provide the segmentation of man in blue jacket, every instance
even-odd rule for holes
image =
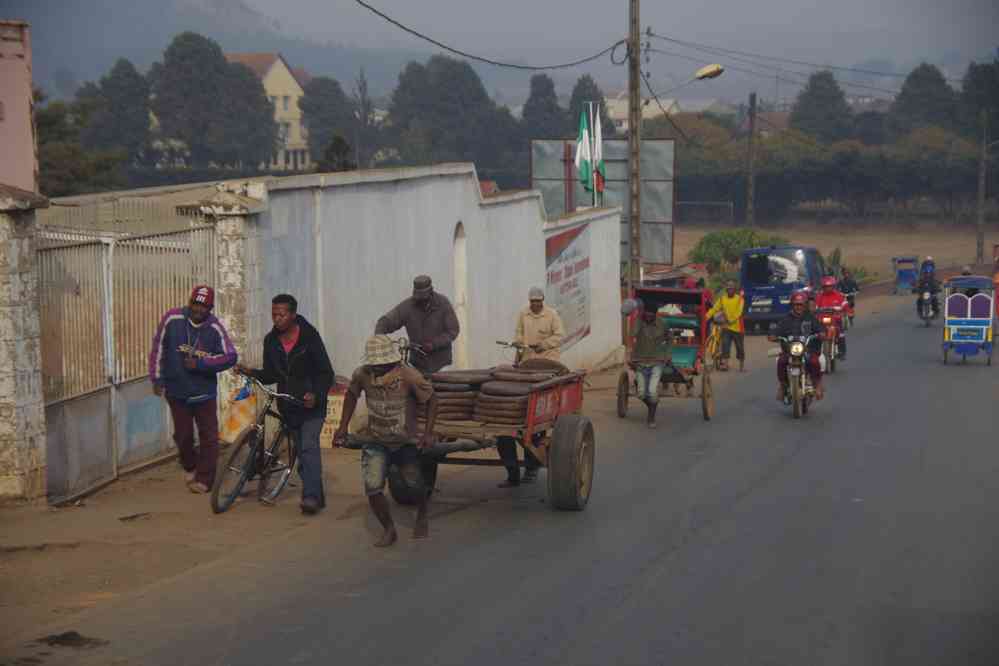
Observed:
[[[205,284],[194,287],[187,307],[168,310],[162,317],[155,334],[149,358],[149,374],[156,395],[165,395],[170,407],[174,428],[174,440],[179,450],[181,464],[187,473],[187,486],[194,493],[207,493],[214,481],[218,452],[217,388],[217,373],[236,365],[237,353],[224,326],[211,312],[214,305],[214,290]],[[194,424],[198,427],[199,449],[194,449]]]

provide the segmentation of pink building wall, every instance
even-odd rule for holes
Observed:
[[[28,24],[22,21],[0,19],[0,184],[10,185],[31,192],[37,192],[38,164],[33,122],[32,80],[30,30]]]

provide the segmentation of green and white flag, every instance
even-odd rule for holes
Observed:
[[[579,130],[577,140],[575,160],[575,167],[577,171],[580,182],[587,191],[592,191],[593,184],[592,175],[593,164],[592,159],[589,130],[586,110],[581,113],[579,124]]]

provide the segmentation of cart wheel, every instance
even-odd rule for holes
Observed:
[[[627,371],[623,371],[619,377],[617,389],[617,413],[618,417],[622,418],[626,417],[627,413],[629,396],[629,387],[630,383]]]
[[[701,380],[701,397],[703,420],[710,421],[714,415],[714,399],[711,379],[709,373],[703,373]]]
[[[579,511],[585,508],[591,492],[594,467],[595,447],[595,438],[592,424],[587,417],[579,415],[564,415],[557,419],[551,441],[547,475],[549,500],[554,509]]]
[[[415,478],[409,478],[397,465],[392,465],[389,470],[388,479],[389,490],[394,500],[400,505],[413,506],[419,504],[422,495],[432,492],[436,479],[438,466],[436,462],[426,461],[421,461],[420,467],[421,473]]]

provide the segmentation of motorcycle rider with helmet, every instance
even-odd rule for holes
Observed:
[[[821,291],[816,297],[816,304],[818,309],[829,308],[840,308],[841,312],[838,330],[838,360],[846,360],[846,341],[841,318],[849,315],[849,304],[845,295],[837,290],[836,278],[832,276],[826,276],[821,279]]]
[[[937,295],[941,290],[941,286],[935,275],[935,265],[931,257],[927,257],[927,260],[923,264],[919,278],[918,284],[913,288],[913,292],[918,294],[916,305],[917,315],[920,315],[919,306],[923,292],[929,292],[931,295],[931,309],[934,314],[939,313],[939,303]]]
[[[820,359],[823,329],[813,313],[807,309],[808,298],[804,292],[798,291],[791,295],[791,311],[786,317],[774,326],[769,337],[772,342],[779,337],[805,337],[814,335],[805,356],[806,369],[813,383],[816,399],[821,401],[824,397]],[[789,351],[782,342],[782,350],[777,362],[778,385],[777,400],[783,402],[788,390],[788,377]]]

